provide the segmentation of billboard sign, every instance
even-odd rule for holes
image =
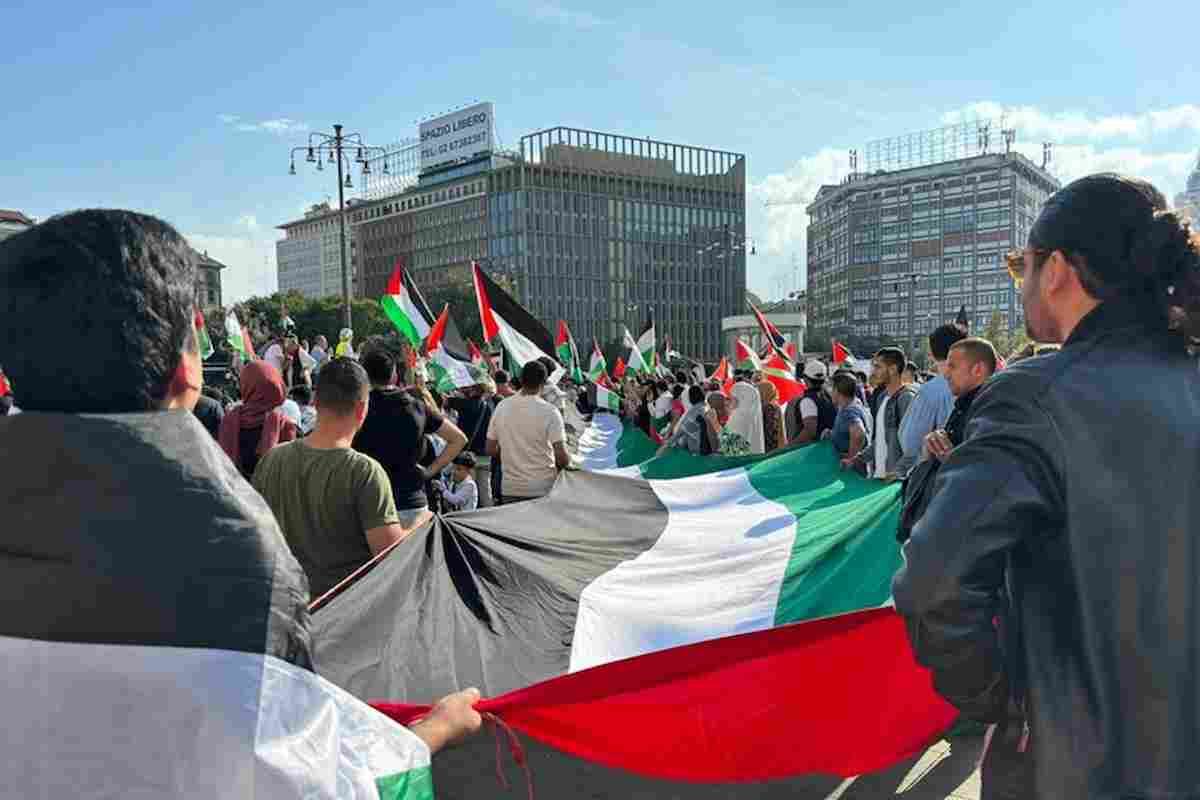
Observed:
[[[420,171],[424,172],[447,163],[466,160],[472,157],[492,152],[493,146],[493,104],[489,102],[474,105],[419,124],[420,156]]]

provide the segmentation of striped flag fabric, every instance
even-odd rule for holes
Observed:
[[[225,319],[226,340],[229,345],[243,363],[254,360],[256,356],[249,334],[242,326],[235,311],[231,309]]]
[[[415,348],[420,347],[432,329],[432,316],[418,305],[415,295],[415,288],[401,263],[397,262],[384,294],[380,299],[380,303],[386,315],[403,337]]]
[[[854,362],[855,358],[852,352],[839,342],[835,340],[832,345],[832,357],[831,361],[835,365],[848,361]]]
[[[571,380],[577,384],[582,384],[584,379],[578,351],[575,342],[565,321],[559,319],[557,336],[555,344],[558,360],[564,367]]]
[[[588,384],[589,399],[594,407],[600,409],[604,409],[614,413],[620,412],[621,406],[621,396],[615,392],[601,385],[594,383]]]
[[[309,669],[308,585],[270,510],[191,414],[152,413],[104,415],[25,414],[5,421],[5,445],[32,456],[0,486],[6,508],[20,504],[23,514],[5,519],[5,550],[0,556],[0,598],[7,608],[30,605],[0,618],[0,662],[5,666],[0,705],[4,710],[4,796],[25,798],[96,797],[142,798],[251,797],[261,800],[368,798],[427,800],[433,797],[429,750],[416,736]],[[69,487],[74,503],[68,506],[46,487]],[[114,467],[114,453],[137,454]]]
[[[627,326],[624,330],[624,334],[623,345],[630,350],[626,367],[634,369],[636,373],[649,374],[651,370],[646,361],[640,348],[640,342],[634,339]]]
[[[619,380],[623,379],[626,373],[627,369],[626,365],[619,355],[616,362],[614,365],[612,374],[615,379]]]
[[[593,348],[590,359],[587,375],[587,379],[593,382],[598,382],[606,376],[607,365],[604,355],[599,346],[597,341],[593,338]]]
[[[782,353],[787,343],[785,338],[781,333],[762,313],[755,305],[751,303],[751,309],[768,344],[776,351]]]
[[[468,338],[467,345],[471,363],[483,369],[487,369],[487,361],[477,344],[472,340]]]
[[[797,351],[795,343],[791,341],[788,341],[785,346],[782,353],[786,360],[794,364],[796,363],[797,357]]]
[[[450,318],[447,304],[426,339],[426,355],[435,385],[439,392],[445,393],[461,388],[477,385],[484,377],[483,370],[475,364],[454,358],[445,348],[443,342]]]
[[[205,360],[211,356],[214,352],[214,348],[210,337],[208,333],[205,319],[203,313],[197,309],[195,317],[195,328],[196,332],[198,349],[201,360]]]
[[[804,382],[796,379],[794,366],[785,359],[779,353],[775,353],[764,362],[762,371],[765,379],[769,381],[775,386],[778,393],[778,402],[783,405],[798,397],[802,396],[808,387]]]
[[[913,661],[900,620],[888,606],[891,577],[901,562],[894,535],[899,513],[899,487],[870,481],[841,470],[831,445],[819,444],[761,456],[712,459],[673,452],[615,472],[563,472],[548,498],[431,521],[313,616],[317,659],[326,675],[355,695],[403,716],[406,703],[424,703],[458,686],[479,685],[508,723],[564,752],[595,762],[596,787],[614,779],[608,769],[631,770],[654,779],[691,782],[768,780],[812,771],[848,775],[883,768],[919,751],[947,726],[955,712],[935,695],[930,676]],[[740,715],[749,722],[718,738],[738,737],[738,758],[712,758],[704,736],[662,737],[662,730],[690,729],[688,719],[729,720]],[[803,640],[810,679],[797,683],[785,638]],[[612,414],[596,414],[591,422],[623,437],[624,425]],[[871,736],[848,709],[863,708],[863,692],[870,694]],[[464,777],[442,773],[433,767],[440,787]],[[766,720],[785,717],[787,735]]]
[[[508,356],[518,367],[522,367],[530,361],[545,357],[553,359],[552,355],[555,351],[553,338],[544,326],[487,275],[475,262],[473,268],[474,283],[480,317],[483,327],[485,341],[489,343],[498,338]],[[551,383],[557,383],[564,373],[559,367],[549,378]]]
[[[751,349],[740,336],[736,341],[736,357],[737,369],[745,371],[761,371],[762,367],[762,363],[757,354],[752,348]]]
[[[636,346],[642,361],[639,371],[649,374],[654,374],[658,365],[658,356],[656,342],[656,336],[653,309],[650,309],[644,326],[638,337]]]

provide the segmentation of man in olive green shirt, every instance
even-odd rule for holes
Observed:
[[[362,366],[350,359],[335,359],[320,370],[316,392],[317,426],[310,436],[272,449],[258,464],[252,483],[271,507],[288,544],[308,576],[312,598],[319,597],[373,557],[406,536],[428,518],[428,513],[408,527],[401,525],[387,473],[377,461],[350,446],[366,415],[369,401],[370,382]]]

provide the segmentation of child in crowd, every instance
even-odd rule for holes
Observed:
[[[478,506],[478,487],[472,475],[477,462],[474,453],[465,450],[453,459],[453,478],[449,485],[440,480],[436,481],[444,504],[447,511],[467,511],[476,510]]]
[[[296,403],[299,409],[299,418],[297,426],[302,436],[307,435],[316,427],[317,411],[313,403],[313,389],[305,384],[293,387],[290,393],[290,399]]]

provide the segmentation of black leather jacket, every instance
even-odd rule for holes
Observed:
[[[1021,362],[993,376],[973,401],[964,440],[939,471],[934,499],[911,535],[906,563],[894,580],[895,604],[906,618],[916,658],[933,671],[936,690],[969,716],[985,721],[1000,721],[1015,702],[1028,716],[1039,798],[1200,798],[1200,373],[1176,337],[1140,322],[1133,308],[1108,302],[1083,319],[1059,353]]]

